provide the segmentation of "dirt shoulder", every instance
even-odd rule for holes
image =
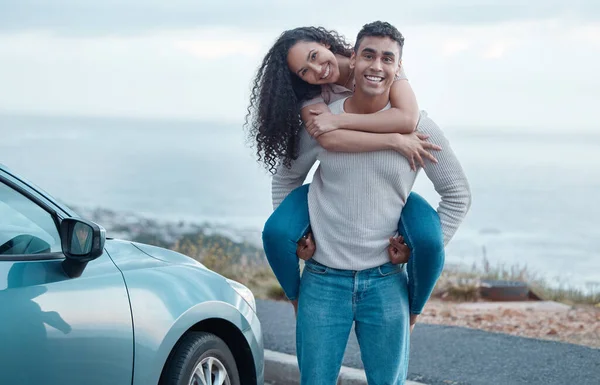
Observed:
[[[469,302],[461,303],[444,301],[437,299],[431,299],[427,304],[418,322],[423,323],[466,327],[519,336],[558,341],[600,348],[600,308],[592,306],[572,306],[546,301],[512,302]]]

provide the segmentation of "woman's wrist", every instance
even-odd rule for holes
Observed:
[[[402,152],[402,151],[405,147],[405,138],[403,134],[395,133],[392,133],[383,135],[390,135],[390,138],[389,142],[390,146],[390,150],[393,150],[398,152]]]
[[[334,115],[335,117],[334,121],[334,125],[336,129],[352,129],[351,126],[350,114],[344,112],[340,114]]]

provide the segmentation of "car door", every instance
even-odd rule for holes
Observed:
[[[133,368],[133,326],[127,290],[121,273],[106,253],[89,263],[79,278],[70,279],[62,269],[63,256],[58,228],[61,219],[67,215],[27,185],[0,170],[0,384],[49,384],[53,385],[106,384],[122,385],[131,384]]]

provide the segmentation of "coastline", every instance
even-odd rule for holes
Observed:
[[[548,287],[547,283],[529,274],[526,269],[491,266],[484,259],[483,270],[461,265],[447,265],[437,285],[418,322],[423,323],[465,327],[526,337],[565,342],[596,348],[600,348],[600,291],[584,293],[576,289]],[[79,214],[105,227],[107,231],[107,236],[165,247],[182,253],[199,261],[211,269],[229,278],[237,280],[251,289],[258,299],[285,300],[283,292],[267,262],[262,249],[257,243],[256,234],[235,232],[225,226],[207,223],[199,224],[182,221],[167,221],[154,219],[131,213],[121,213],[99,208],[93,209],[75,208]],[[479,282],[484,279],[500,279],[526,282],[544,301],[508,302],[484,302],[479,294]]]

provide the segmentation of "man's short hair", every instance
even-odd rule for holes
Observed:
[[[368,24],[365,24],[359,32],[357,36],[355,45],[354,50],[357,54],[361,42],[363,38],[368,37],[387,37],[394,41],[398,43],[400,51],[400,57],[402,56],[402,52],[404,43],[404,37],[394,26],[387,22],[380,21],[376,21]]]

